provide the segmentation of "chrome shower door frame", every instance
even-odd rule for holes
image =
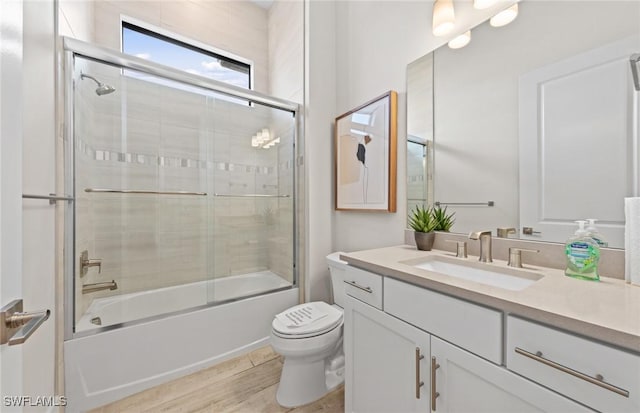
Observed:
[[[299,269],[297,215],[297,191],[298,157],[297,150],[300,131],[300,108],[299,104],[189,73],[133,56],[128,55],[109,49],[67,37],[62,37],[62,58],[64,66],[64,106],[65,110],[64,121],[64,180],[65,192],[73,199],[65,203],[64,220],[64,244],[63,248],[64,276],[64,340],[95,334],[127,325],[136,324],[158,318],[165,318],[167,314],[79,333],[74,333],[75,317],[75,274],[76,270],[75,253],[75,212],[76,196],[75,173],[75,147],[74,124],[75,109],[74,92],[74,65],[76,56],[119,68],[134,70],[155,76],[253,102],[273,108],[290,112],[294,118],[293,159],[294,170],[292,180],[293,262],[292,261],[293,279],[292,288],[299,287]],[[203,306],[198,306],[177,313],[189,312],[201,308],[220,305],[216,302],[211,302]]]

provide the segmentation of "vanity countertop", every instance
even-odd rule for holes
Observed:
[[[353,266],[484,305],[563,329],[640,353],[640,286],[631,285],[622,280],[603,278],[598,282],[580,280],[565,276],[562,270],[525,265],[524,271],[538,273],[545,276],[521,291],[512,291],[416,268],[402,262],[436,255],[456,258],[454,253],[439,250],[419,251],[414,246],[405,245],[340,254],[341,258]],[[506,268],[506,261],[494,260],[489,266]],[[477,262],[477,257],[471,257],[458,260]]]

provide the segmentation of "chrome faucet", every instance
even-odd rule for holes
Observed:
[[[492,244],[491,231],[479,231],[475,232],[471,232],[468,237],[473,240],[480,240],[480,254],[479,261],[484,262],[492,262],[492,251],[491,246]]]
[[[117,283],[113,280],[110,282],[106,282],[90,284],[86,284],[82,286],[82,294],[86,294],[103,290],[116,290],[118,287]]]

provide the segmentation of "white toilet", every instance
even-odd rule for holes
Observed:
[[[344,381],[343,324],[343,308],[345,299],[344,278],[347,263],[339,259],[340,252],[327,255],[327,262],[330,270],[331,282],[335,304],[331,305],[324,302],[314,302],[301,304],[288,309],[283,313],[289,313],[296,310],[307,311],[317,311],[327,315],[306,325],[295,327],[289,326],[276,317],[272,323],[271,344],[275,352],[284,356],[284,364],[276,397],[278,403],[285,407],[293,407],[310,403],[322,397]]]

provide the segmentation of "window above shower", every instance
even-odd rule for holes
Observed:
[[[211,46],[129,18],[122,18],[121,23],[121,48],[124,53],[172,67],[193,74],[206,77],[235,86],[247,89],[252,89],[252,75],[253,63],[249,60],[215,48]],[[173,82],[131,72],[127,72],[127,75],[140,77],[146,80],[198,93],[203,93],[202,89],[194,88]],[[237,99],[221,97],[226,100],[240,101]]]

